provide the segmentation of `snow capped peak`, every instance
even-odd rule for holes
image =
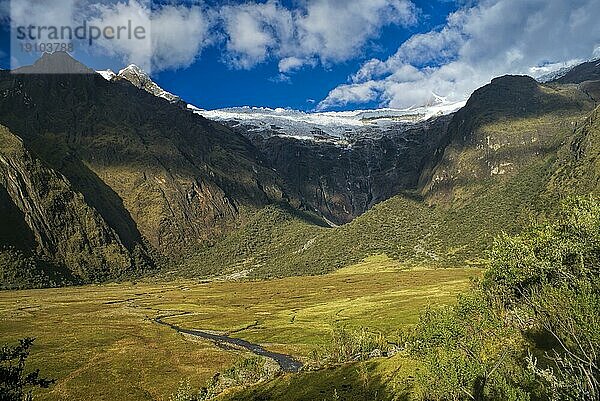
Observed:
[[[125,74],[129,72],[129,73],[133,73],[149,77],[149,75],[143,70],[138,66],[135,64],[129,64],[128,66],[120,70],[118,74],[119,75]]]
[[[179,97],[168,92],[156,84],[145,71],[135,64],[131,64],[119,71],[117,76],[128,81],[135,86],[157,97],[163,98],[167,100],[171,103],[176,103],[182,100]]]
[[[108,81],[112,81],[117,75],[112,70],[108,69],[107,70],[103,70],[95,71],[99,74],[106,80]]]

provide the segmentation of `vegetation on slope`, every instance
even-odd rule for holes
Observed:
[[[234,270],[252,270],[253,276],[266,277],[323,273],[356,263],[372,255],[384,254],[409,266],[422,265],[454,266],[469,263],[483,263],[496,235],[502,232],[514,234],[541,218],[554,213],[559,202],[558,191],[548,188],[560,165],[556,154],[572,153],[566,144],[576,140],[586,130],[582,126],[594,104],[590,97],[573,86],[540,85],[530,77],[508,77],[497,78],[489,85],[475,92],[465,107],[454,116],[450,124],[450,142],[439,149],[439,160],[432,160],[431,177],[422,179],[423,193],[404,193],[383,202],[344,226],[327,229],[311,227],[309,223],[290,214],[289,210],[275,207],[256,214],[239,232],[228,237],[211,248],[205,248],[186,265],[188,273],[197,274],[230,272]],[[561,184],[569,189],[580,185],[574,180]],[[582,172],[593,180],[594,172]],[[567,166],[562,170],[570,171],[573,167]]]
[[[407,331],[405,352],[391,358],[346,364],[333,368],[301,373],[297,376],[278,378],[222,398],[236,400],[262,399],[267,400],[335,399],[364,400],[366,390],[372,400],[503,400],[592,400],[600,397],[600,332],[597,325],[600,320],[600,202],[592,197],[570,199],[564,203],[555,222],[537,225],[518,236],[502,235],[495,241],[489,266],[482,280],[474,283],[472,289],[460,296],[455,305],[429,308],[422,314],[417,325]],[[352,378],[366,369],[364,376],[360,381]]]

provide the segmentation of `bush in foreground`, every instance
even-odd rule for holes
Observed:
[[[33,338],[27,338],[19,340],[19,344],[15,346],[9,345],[4,345],[0,351],[0,401],[29,401],[33,399],[32,390],[37,387],[48,388],[55,381],[40,377],[40,370],[35,370],[29,373],[25,373],[26,361],[30,353],[34,340]]]
[[[415,381],[415,394],[421,400],[533,400],[537,399],[590,400],[600,398],[600,276],[600,203],[590,197],[572,199],[564,203],[557,222],[536,227],[519,236],[512,237],[504,235],[497,239],[491,253],[491,263],[482,280],[471,292],[460,297],[456,305],[424,312],[413,334],[411,351],[423,368]]]

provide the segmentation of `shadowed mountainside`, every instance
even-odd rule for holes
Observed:
[[[7,191],[12,202],[5,202],[9,208],[15,205],[25,214],[27,224],[36,235],[36,252],[58,260],[83,278],[82,265],[96,266],[108,264],[119,270],[136,263],[128,261],[137,253],[140,260],[167,258],[177,259],[205,241],[213,240],[234,228],[239,222],[240,207],[258,208],[284,199],[280,181],[270,169],[264,167],[251,143],[223,126],[193,114],[137,88],[126,81],[108,82],[96,73],[80,74],[87,69],[64,53],[45,54],[33,67],[14,72],[0,71],[0,123],[22,140],[23,156],[13,156],[14,165],[30,157],[47,174],[55,175],[57,181],[68,181],[69,197],[76,193],[81,205],[76,207],[60,197],[52,201],[56,209],[47,209],[43,202],[50,201],[45,194],[34,200],[31,193],[22,190],[25,185],[36,191],[47,180],[31,181],[33,171],[21,171],[22,178],[14,191]],[[31,201],[56,221],[68,214],[95,213],[93,220],[104,228],[86,224],[79,227],[67,224],[72,233],[45,224],[35,225],[31,217],[32,209],[25,206]],[[113,244],[120,261],[116,264],[99,250],[102,245],[86,240],[96,235],[115,237],[106,244]],[[56,249],[69,240],[75,243],[74,248],[61,253]],[[58,68],[78,74],[45,74],[49,69]],[[6,169],[3,173],[4,192],[9,189]],[[51,246],[43,239],[58,236]]]

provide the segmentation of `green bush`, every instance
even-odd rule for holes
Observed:
[[[271,379],[275,377],[279,371],[279,366],[274,362],[265,358],[255,356],[248,358],[239,360],[231,367],[220,373],[215,374],[200,390],[194,390],[188,381],[181,382],[177,391],[169,397],[169,401],[204,401],[213,399],[228,388],[253,385],[261,381]]]
[[[387,354],[390,345],[384,336],[380,333],[373,333],[366,328],[362,328],[355,330],[351,330],[344,327],[335,327],[332,331],[330,341],[327,345],[320,349],[314,350],[312,354],[313,364],[318,368],[329,365],[341,364],[341,363],[366,360],[373,356],[381,356]]]
[[[502,317],[488,304],[481,292],[474,291],[459,298],[457,305],[425,310],[415,328],[410,346],[411,353],[421,364],[420,374],[415,378],[414,391],[417,398],[427,400],[460,400],[464,399],[483,400],[529,400],[528,392],[523,389],[531,386],[530,379],[518,361],[524,356],[524,343],[517,330],[506,324]]]
[[[579,197],[569,199],[563,203],[557,222],[532,229],[519,237],[502,237],[496,243],[492,252],[492,263],[483,280],[483,285],[489,297],[503,305],[514,318],[514,322],[524,334],[534,339],[534,351],[543,349],[542,355],[530,358],[530,366],[546,386],[547,393],[554,398],[575,400],[584,399],[596,399],[600,397],[600,359],[597,351],[600,347],[600,203],[592,197]]]
[[[518,236],[501,235],[496,241],[490,254],[490,265],[481,282],[475,284],[472,291],[460,297],[456,305],[424,311],[414,331],[410,351],[421,364],[421,369],[414,382],[414,395],[423,400],[532,400],[536,399],[579,400],[600,399],[600,269],[600,203],[592,197],[566,199],[555,222],[536,226]]]

